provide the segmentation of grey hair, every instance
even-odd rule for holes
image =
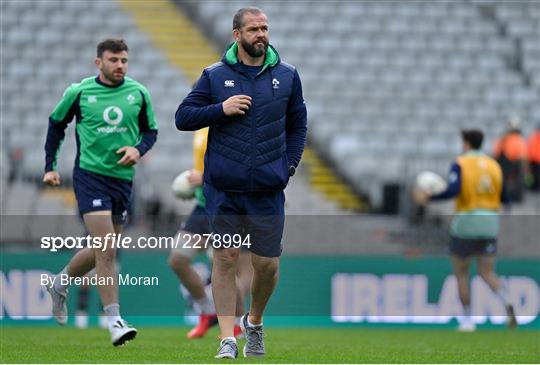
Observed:
[[[242,8],[237,11],[233,18],[233,30],[235,29],[239,29],[244,25],[243,22],[244,14],[249,13],[258,15],[259,14],[263,14],[263,12],[260,8],[254,7],[244,7],[246,8]]]

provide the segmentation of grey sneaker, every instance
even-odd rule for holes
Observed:
[[[248,311],[241,319],[240,324],[245,337],[247,341],[243,349],[243,353],[244,357],[260,356],[264,356],[265,354],[264,338],[263,329],[262,325],[256,326],[249,326],[247,320],[249,313]]]
[[[57,292],[54,287],[47,286],[46,288],[51,296],[52,302],[52,313],[54,317],[58,324],[63,325],[67,323],[68,316],[67,315],[67,310],[66,301],[68,292],[67,288],[65,293]]]
[[[137,330],[129,325],[125,320],[118,320],[109,329],[113,346],[121,346],[135,338],[137,334]]]
[[[229,358],[233,359],[237,358],[238,354],[238,351],[236,342],[230,339],[226,338],[221,341],[220,344],[217,355],[214,357],[217,359]]]

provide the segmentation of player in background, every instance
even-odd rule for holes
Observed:
[[[525,177],[528,171],[527,158],[527,148],[526,141],[520,128],[521,122],[517,116],[514,116],[509,119],[507,129],[501,137],[495,141],[493,148],[493,156],[501,167],[503,178],[503,193],[505,209],[510,212],[512,203],[521,203],[523,200],[525,184]]]
[[[456,213],[451,223],[451,238],[450,249],[453,271],[457,281],[460,300],[463,306],[463,316],[460,322],[459,331],[474,331],[476,326],[471,316],[469,274],[471,258],[476,257],[478,272],[481,277],[504,304],[506,310],[508,327],[512,328],[516,327],[517,323],[512,304],[504,284],[496,274],[494,270],[495,264],[496,244],[499,227],[499,220],[498,211],[501,205],[502,183],[502,173],[499,164],[492,158],[481,152],[483,133],[479,130],[462,130],[463,147],[464,151],[451,166],[448,179],[448,187],[444,192],[431,196],[427,193],[418,189],[414,192],[416,202],[423,205],[429,200],[455,199],[455,209]]]
[[[529,164],[531,179],[530,189],[533,191],[540,192],[540,123],[538,123],[534,131],[532,132],[527,140],[527,156]]]
[[[211,247],[204,247],[205,238],[202,238],[200,248],[182,247],[186,240],[181,240],[178,246],[171,249],[169,260],[169,265],[189,293],[200,310],[199,323],[193,329],[188,332],[187,337],[191,339],[203,337],[211,327],[218,323],[215,307],[210,294],[205,290],[206,284],[201,278],[193,266],[193,259],[200,253],[205,252],[210,253]],[[203,235],[212,233],[205,209],[205,199],[203,193],[204,156],[207,144],[208,128],[204,128],[195,132],[193,142],[193,156],[194,168],[188,178],[189,182],[195,189],[195,196],[197,203],[190,215],[177,234],[182,238],[189,234]],[[238,338],[241,334],[241,329],[239,325],[239,316],[243,315],[245,298],[249,291],[250,281],[252,272],[250,258],[248,253],[243,253],[240,258],[237,275],[238,288],[237,315],[237,322],[234,329],[234,336]],[[194,240],[189,240],[192,246]]]
[[[130,210],[134,166],[145,153],[152,148],[157,138],[157,126],[149,93],[143,85],[126,76],[128,65],[128,47],[122,39],[108,39],[98,44],[95,64],[99,71],[98,76],[89,77],[68,87],[50,117],[45,147],[46,161],[44,183],[51,186],[61,185],[60,176],[56,170],[56,160],[59,149],[64,138],[67,125],[76,117],[77,152],[73,174],[73,185],[79,210],[90,236],[103,238],[108,234],[120,233]],[[121,318],[118,294],[118,277],[115,266],[116,249],[109,245],[105,251],[100,248],[85,248],[77,252],[61,272],[50,278],[54,284],[47,287],[52,299],[52,312],[57,322],[62,325],[66,324],[68,287],[61,282],[60,277],[82,277],[95,267],[97,276],[106,280],[112,280],[113,285],[99,285],[98,290],[108,321],[108,327],[114,347],[123,344],[136,336],[138,331]]]

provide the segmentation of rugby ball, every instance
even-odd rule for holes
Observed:
[[[431,195],[435,195],[441,193],[446,190],[447,184],[445,180],[439,175],[431,171],[423,171],[417,175],[416,181],[416,185],[420,190],[425,192]]]
[[[179,174],[173,181],[171,188],[174,194],[177,198],[184,199],[189,199],[194,197],[195,188],[191,186],[188,180],[188,176],[192,173],[189,169]]]

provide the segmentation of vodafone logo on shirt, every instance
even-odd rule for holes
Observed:
[[[104,121],[110,125],[115,126],[122,122],[123,117],[123,113],[121,109],[119,107],[115,106],[110,106],[105,109],[103,113],[103,117]]]
[[[104,127],[100,127],[96,129],[100,133],[122,133],[127,131],[127,127],[117,127],[122,122],[123,116],[123,112],[119,107],[115,106],[109,106],[104,110],[103,115],[103,120],[110,126]]]

